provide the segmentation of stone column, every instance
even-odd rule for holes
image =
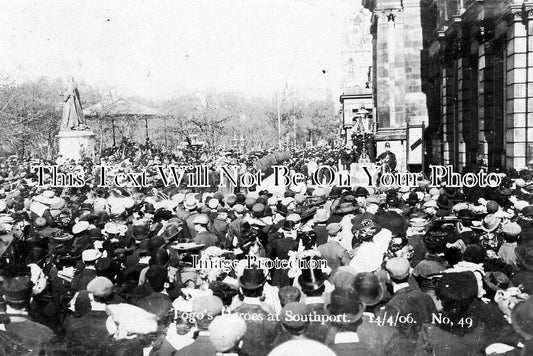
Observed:
[[[442,139],[443,145],[442,150],[443,164],[446,165],[452,164],[454,155],[453,138],[454,105],[455,103],[454,88],[455,75],[452,56],[446,51],[445,51],[442,58],[442,76],[441,99],[441,105],[442,111],[441,115],[442,119]]]
[[[470,113],[471,91],[470,89],[471,85],[471,78],[469,58],[460,56],[457,60],[457,136],[456,140],[458,144],[457,148],[458,152],[457,157],[459,159],[457,163],[461,170],[467,163],[467,156],[465,140],[468,141],[469,131],[469,125],[471,118]]]
[[[424,47],[423,19],[422,14],[428,14],[428,12],[420,0],[404,0],[403,27],[405,32],[402,52],[405,69],[404,70],[404,84],[406,89],[404,105],[405,116],[405,120],[411,124],[420,124],[424,123],[427,128],[428,124],[428,115],[426,95],[422,89],[422,60],[421,53]]]
[[[479,157],[488,163],[489,148],[493,147],[495,138],[494,111],[494,55],[493,50],[485,32],[485,28],[480,29],[484,35],[480,36],[480,40],[478,52],[478,112],[478,135],[477,139],[481,144],[479,147]]]
[[[527,0],[524,5],[524,11],[523,16],[525,16],[526,35],[527,37],[526,41],[527,55],[527,80],[526,95],[527,99],[526,114],[526,141],[527,145],[525,155],[526,155],[525,162],[526,166],[533,158],[533,81],[533,2]]]
[[[506,18],[508,22],[507,39],[507,56],[506,60],[507,66],[507,78],[506,83],[507,87],[506,100],[506,167],[519,169],[526,166],[526,126],[526,111],[527,103],[526,90],[528,78],[527,59],[527,33],[526,28],[522,22],[522,8],[512,8]],[[532,67],[529,74],[533,74]]]

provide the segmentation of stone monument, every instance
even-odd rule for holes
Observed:
[[[79,92],[72,82],[64,94],[65,98],[63,105],[63,111],[61,127],[58,135],[59,147],[59,154],[64,159],[73,159],[77,161],[86,157],[93,159],[95,158],[95,135],[86,124],[81,104]]]

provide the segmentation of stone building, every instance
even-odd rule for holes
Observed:
[[[528,164],[533,153],[529,143],[533,144],[533,64],[533,18],[533,2],[512,0],[363,0],[363,5],[373,13],[371,27],[374,42],[375,94],[377,106],[378,134],[402,140],[409,125],[424,122],[425,163],[453,165],[459,171],[470,170],[482,162],[492,168],[522,168]]]
[[[372,97],[372,83],[371,79],[372,67],[372,38],[367,30],[368,24],[371,14],[361,6],[352,13],[347,15],[345,20],[344,43],[345,45],[341,55],[342,64],[344,69],[342,87],[342,94],[340,98],[343,112],[343,136],[345,144],[349,146],[353,145],[352,136],[357,130],[360,125],[372,121],[375,115],[374,104]],[[370,130],[371,124],[363,125]],[[362,115],[363,111],[367,114]]]

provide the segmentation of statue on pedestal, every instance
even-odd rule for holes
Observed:
[[[95,135],[86,124],[81,104],[79,93],[72,80],[68,89],[63,92],[64,98],[62,120],[58,136],[58,153],[63,159],[74,160],[80,160],[86,157],[94,159]]]
[[[76,87],[72,84],[65,94],[65,99],[63,107],[62,123],[61,124],[60,131],[83,130],[87,129],[87,126],[86,126],[82,108],[79,93]]]

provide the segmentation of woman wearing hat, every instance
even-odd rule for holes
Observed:
[[[443,309],[431,323],[424,324],[418,339],[416,349],[416,355],[452,356],[457,355],[481,355],[484,346],[488,340],[485,337],[486,326],[474,313],[471,308],[473,302],[476,298],[478,290],[476,278],[472,272],[449,273],[444,274],[437,285],[437,296],[441,302]]]
[[[496,257],[498,250],[502,243],[500,235],[500,229],[501,219],[497,217],[493,214],[489,214],[484,218],[480,227],[483,232],[478,238],[479,240],[479,244],[487,250],[487,254],[491,257]]]

